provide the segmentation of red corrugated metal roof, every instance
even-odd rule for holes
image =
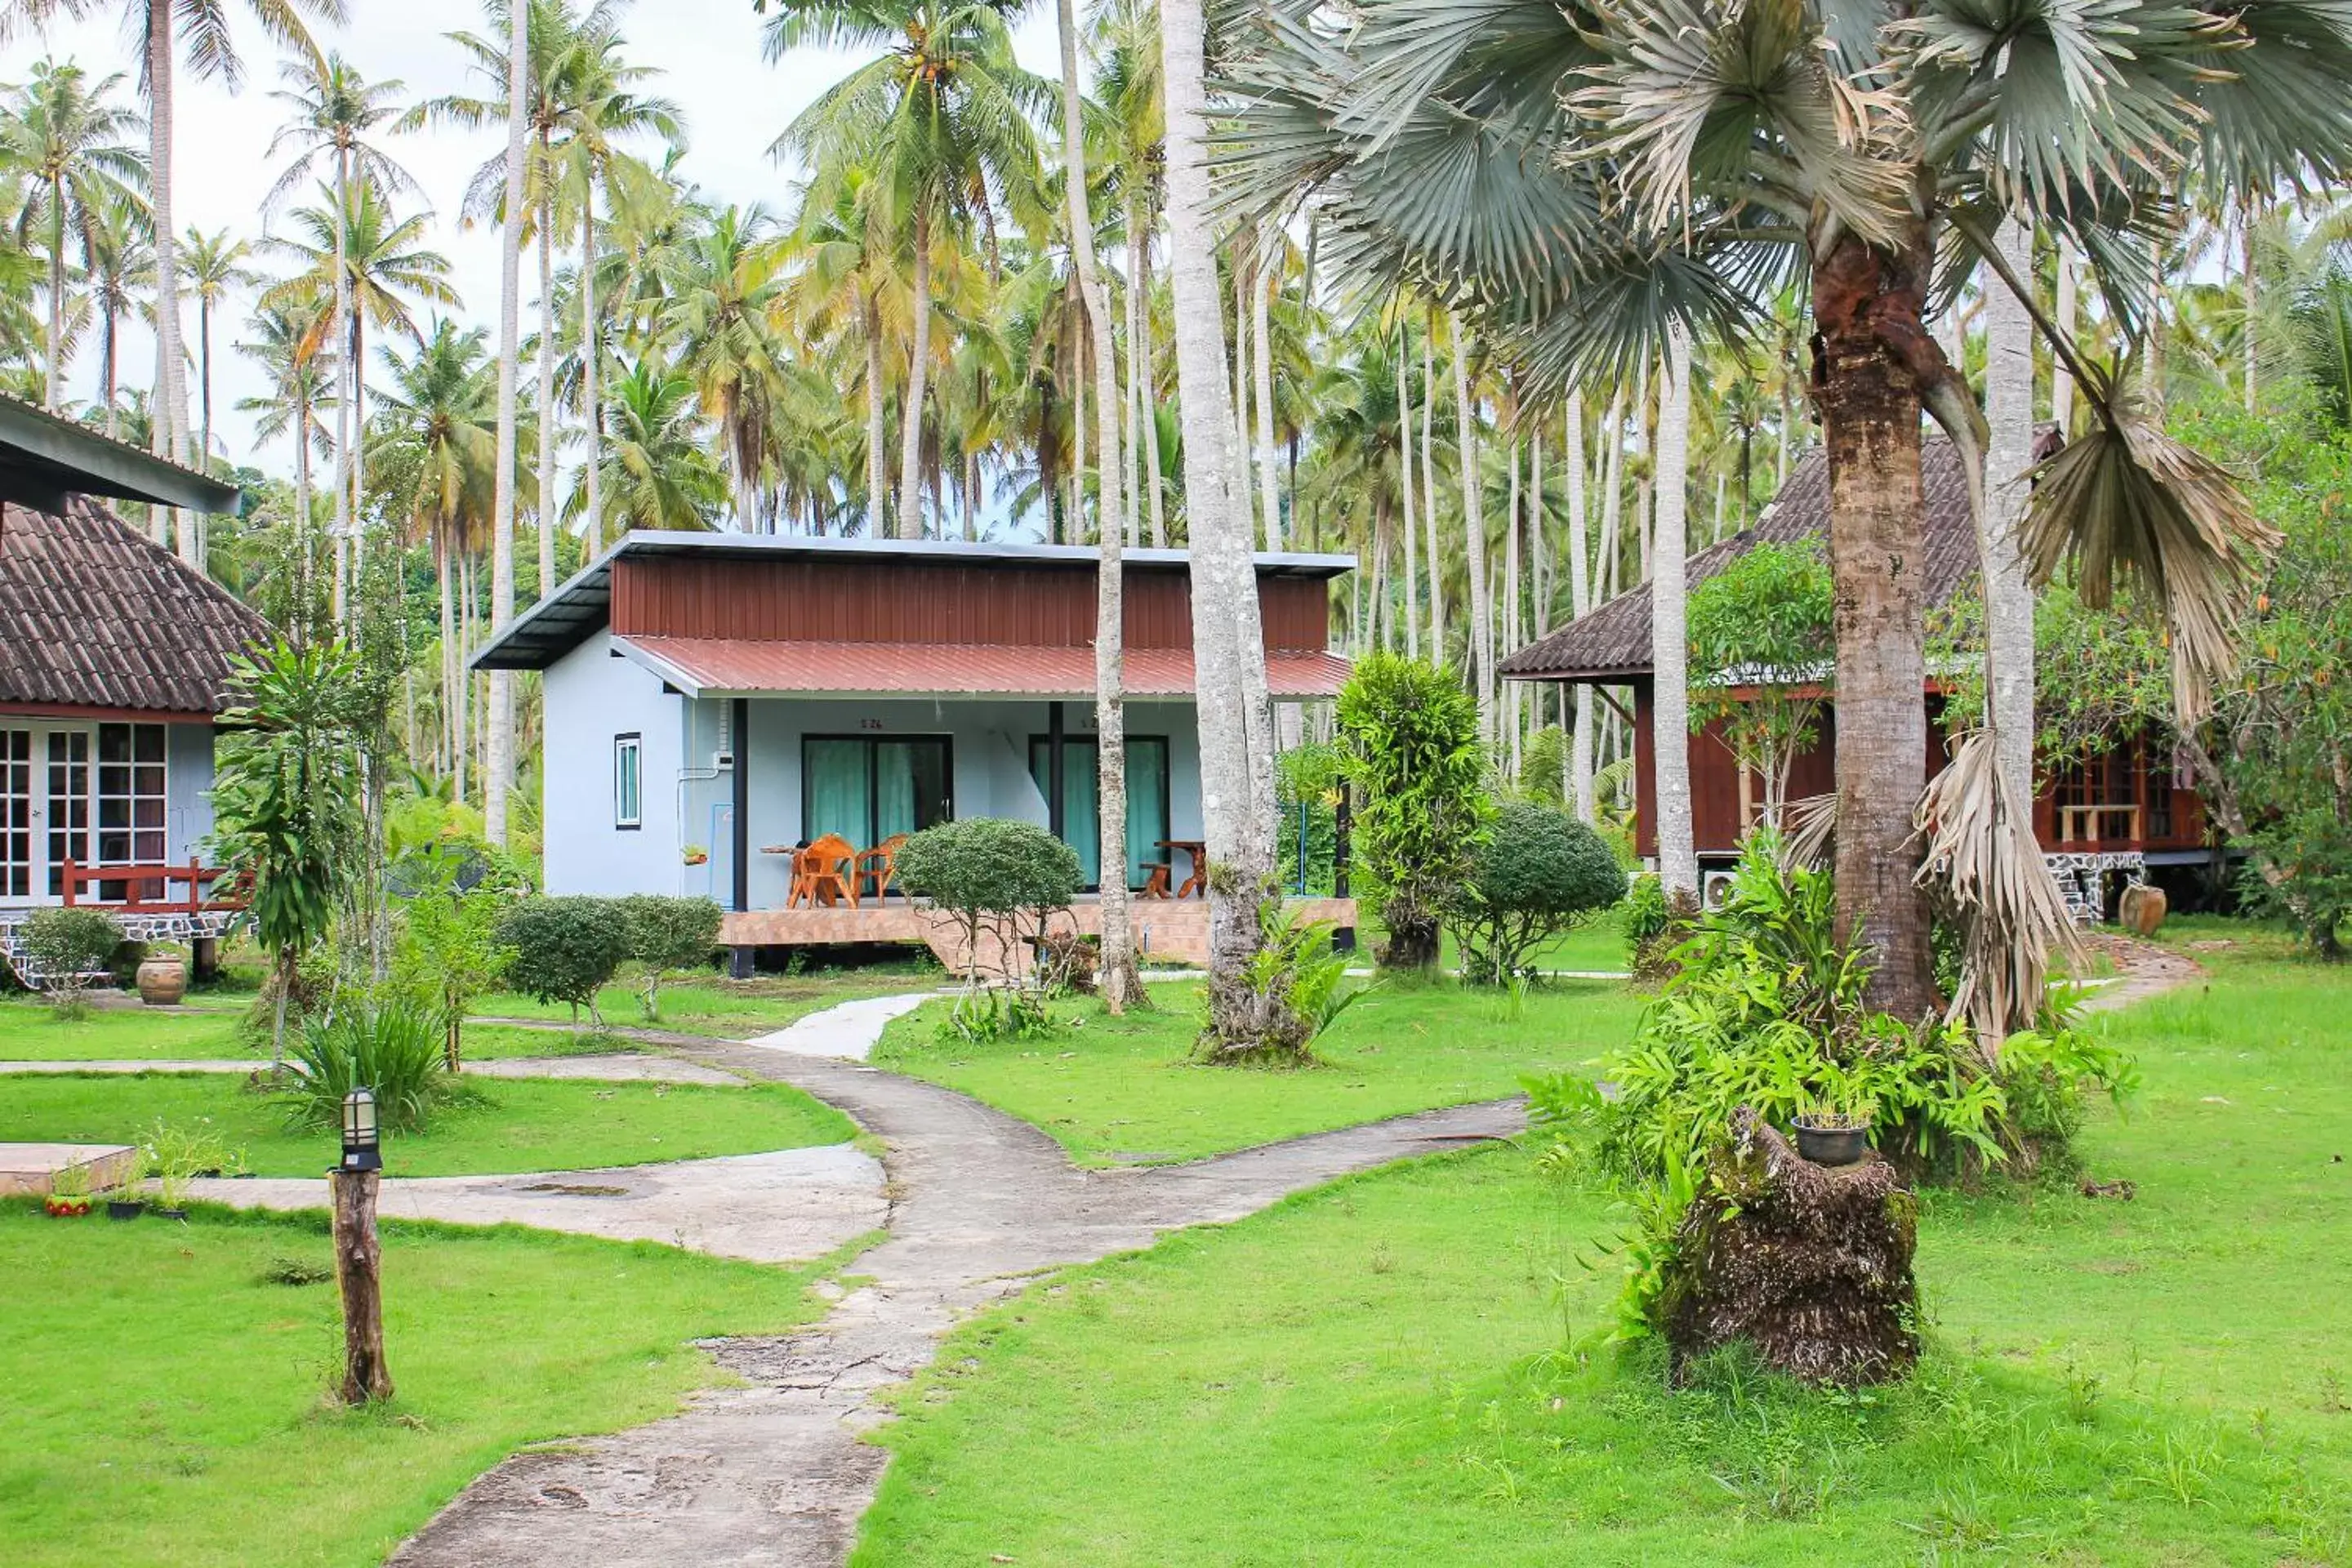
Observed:
[[[691,694],[872,694],[984,697],[1072,697],[1091,695],[1095,689],[1095,654],[1089,647],[1017,647],[975,645],[658,637],[614,637],[614,646]],[[1268,689],[1277,698],[1299,699],[1335,696],[1350,670],[1347,660],[1328,653],[1276,652],[1267,655]],[[1134,697],[1191,696],[1196,689],[1192,658],[1187,650],[1141,649],[1130,651],[1126,661],[1126,692]]]

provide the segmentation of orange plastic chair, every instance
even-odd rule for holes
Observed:
[[[871,879],[875,897],[877,902],[883,901],[896,878],[895,864],[896,856],[908,836],[900,832],[887,838],[878,845],[859,853],[856,858],[853,889]]]
[[[845,900],[852,909],[857,907],[855,864],[857,858],[849,842],[836,834],[828,834],[813,842],[795,856],[793,880],[788,903],[797,903],[804,897],[811,908]]]

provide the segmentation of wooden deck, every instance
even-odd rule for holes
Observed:
[[[924,942],[950,970],[962,970],[966,961],[962,933],[953,917],[894,896],[878,904],[869,900],[861,907],[773,909],[726,913],[721,920],[720,943],[736,947]],[[1137,900],[1129,905],[1139,954],[1148,962],[1208,963],[1208,903],[1202,900]],[[1353,899],[1302,899],[1288,904],[1297,919],[1330,921],[1346,929],[1355,926],[1358,908]],[[1089,896],[1072,905],[1066,921],[1057,917],[1054,928],[1093,936],[1100,931],[1100,905]],[[995,955],[982,952],[984,964]]]

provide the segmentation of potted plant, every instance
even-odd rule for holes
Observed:
[[[158,1202],[154,1212],[163,1217],[185,1221],[185,1202],[191,1180],[205,1173],[215,1173],[233,1163],[242,1164],[241,1159],[230,1153],[217,1131],[207,1126],[192,1130],[173,1127],[159,1118],[149,1132],[143,1152],[158,1180]]]
[[[1824,1094],[1812,1098],[1793,1119],[1794,1138],[1800,1154],[1811,1163],[1826,1166],[1845,1166],[1860,1162],[1869,1147],[1869,1135],[1875,1118],[1875,1104],[1867,1099],[1850,1095]]]
[[[709,852],[703,846],[688,844],[683,847],[683,861],[686,866],[699,866],[707,864],[709,860]]]
[[[49,1192],[44,1197],[44,1208],[51,1217],[79,1217],[88,1215],[91,1207],[89,1171],[87,1165],[77,1163],[59,1169],[52,1177]]]
[[[119,1221],[134,1220],[145,1213],[148,1204],[144,1196],[143,1183],[148,1172],[148,1158],[144,1148],[132,1150],[109,1194],[106,1211],[110,1219]]]

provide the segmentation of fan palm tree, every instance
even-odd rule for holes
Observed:
[[[192,226],[185,237],[187,275],[198,310],[199,449],[203,463],[208,466],[213,457],[213,360],[210,331],[214,310],[232,288],[251,287],[261,281],[261,275],[246,263],[253,252],[247,241],[233,238],[226,228],[209,237]]]
[[[1984,427],[1964,379],[1923,325],[1937,257],[2028,298],[1990,237],[2011,211],[2072,241],[2095,266],[2113,314],[2136,331],[2146,323],[2150,238],[2168,226],[2186,170],[2222,190],[2310,188],[2352,165],[2352,22],[2320,4],[2060,6],[1956,0],[1830,13],[1799,0],[1605,0],[1588,16],[1486,0],[1370,0],[1345,36],[1318,30],[1304,4],[1286,4],[1247,46],[1236,74],[1249,99],[1234,156],[1242,176],[1277,201],[1310,187],[1348,264],[1364,274],[1409,277],[1486,326],[1536,374],[1554,381],[1654,356],[1671,322],[1707,338],[1754,331],[1784,280],[1806,283],[1814,343],[1812,390],[1831,465],[1832,565],[1839,591],[1837,893],[1844,929],[1877,955],[1873,1000],[1912,1017],[1934,1003],[1913,822],[1926,757],[1918,417],[1924,405],[1977,466]],[[2229,664],[2233,597],[2268,537],[2221,474],[2146,417],[2116,370],[2092,366],[2042,317],[2036,326],[2081,382],[2097,423],[2042,473],[2022,541],[2038,574],[2077,558],[2091,597],[2104,603],[2117,574],[2136,574],[2165,609],[2184,710],[2200,710],[2212,672]],[[2033,857],[2019,801],[1999,812],[2017,857]]]
[[[350,210],[354,186],[363,184],[387,195],[418,195],[414,179],[369,134],[398,118],[401,80],[370,82],[340,54],[308,54],[280,64],[281,87],[271,95],[290,111],[289,120],[273,137],[268,154],[274,159],[289,150],[293,155],[264,202],[273,210],[305,184],[324,183],[331,192],[335,211]],[[359,510],[361,402],[355,382],[336,390],[334,449],[338,463],[333,533],[337,563],[333,595],[338,607],[346,605],[345,584],[354,563],[354,521]],[[345,230],[338,227],[331,275],[334,280],[331,312],[317,323],[330,335],[348,336],[352,314]],[[364,368],[355,355],[331,356],[341,374],[356,379]]]
[[[767,25],[764,48],[771,62],[801,47],[881,52],[821,94],[772,144],[772,156],[802,155],[815,172],[814,200],[831,205],[830,182],[860,168],[878,181],[878,206],[910,257],[911,331],[902,424],[897,531],[901,538],[921,538],[924,410],[931,355],[931,300],[937,247],[977,219],[992,222],[992,206],[1000,201],[1023,223],[1043,226],[1037,146],[1031,121],[1051,113],[1052,88],[1015,61],[1005,5],[963,0],[755,0],[755,11],[775,13]]]
[[[142,207],[147,174],[144,158],[126,138],[143,127],[135,110],[111,100],[123,79],[119,73],[92,81],[77,64],[37,61],[29,83],[9,90],[5,110],[0,110],[0,159],[16,164],[25,174],[25,198],[16,216],[16,242],[29,250],[37,242],[46,250],[47,328],[45,405],[54,411],[63,407],[66,353],[67,244],[70,237],[87,257],[98,247],[97,232],[111,210]]]

